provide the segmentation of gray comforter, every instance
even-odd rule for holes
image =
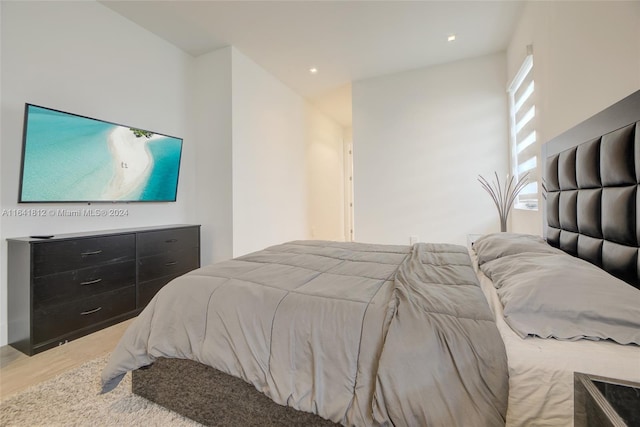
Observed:
[[[242,257],[201,268],[179,278],[164,287],[124,334],[102,374],[104,392],[114,388],[126,372],[152,363],[158,356],[192,359],[243,379],[278,403],[314,413],[344,425],[449,426],[504,426],[508,389],[507,367],[505,349],[464,247],[451,245],[418,244],[413,247],[313,241],[298,241],[276,246]]]

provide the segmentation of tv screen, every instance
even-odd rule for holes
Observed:
[[[54,202],[167,202],[176,200],[182,145],[182,139],[34,105],[26,103],[24,124],[22,165],[19,198],[19,203]]]

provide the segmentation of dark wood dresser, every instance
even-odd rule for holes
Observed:
[[[174,278],[200,266],[200,225],[171,225],[164,226],[59,235],[46,239],[28,237],[8,239],[8,337],[10,345],[28,355],[32,355],[135,316],[148,304],[157,291]]]

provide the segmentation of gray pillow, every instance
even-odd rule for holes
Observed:
[[[528,252],[541,253],[563,253],[558,249],[554,248],[547,244],[542,237],[533,235],[503,232],[485,235],[477,239],[473,244],[473,248],[477,255],[478,259],[478,264],[481,265],[487,262],[501,257],[515,254]]]
[[[483,265],[481,269],[493,281],[504,309],[505,320],[520,337],[533,336],[566,340],[588,339],[593,340],[612,340],[621,344],[640,344],[640,291],[587,262],[563,253],[524,253],[498,258]]]

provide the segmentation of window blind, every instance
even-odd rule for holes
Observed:
[[[534,100],[535,84],[533,76],[533,58],[532,49],[528,47],[529,52],[516,76],[508,88],[509,98],[511,145],[512,173],[518,182],[526,177],[528,183],[519,194],[515,202],[516,209],[538,210],[538,148],[536,130],[536,109]]]

